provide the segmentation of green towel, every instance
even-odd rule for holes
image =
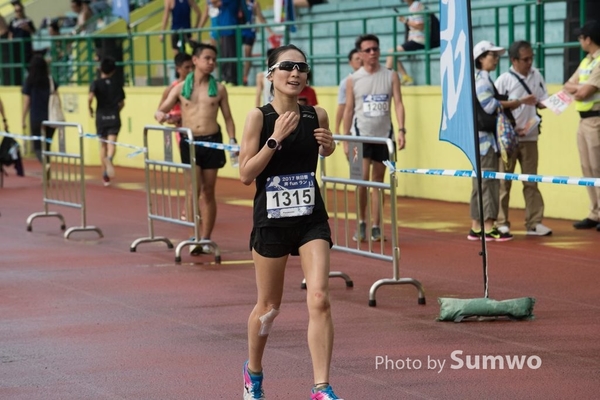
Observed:
[[[184,98],[189,100],[191,96],[193,90],[194,84],[194,72],[187,75],[184,83],[181,94]],[[217,82],[215,78],[211,75],[209,76],[208,97],[217,97]]]

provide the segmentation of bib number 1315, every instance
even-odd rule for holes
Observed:
[[[268,218],[284,218],[288,217],[308,215],[312,214],[315,203],[315,194],[314,173],[309,174],[299,174],[285,175],[270,177],[266,186],[266,205]]]

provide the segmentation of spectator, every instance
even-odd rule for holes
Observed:
[[[270,103],[273,99],[273,89],[271,81],[268,78],[268,69],[265,71],[257,73],[256,78],[256,99],[255,103],[256,107],[260,107],[263,105]],[[267,57],[266,61],[268,66],[268,60],[275,50],[275,48],[270,48],[272,49],[267,50]]]
[[[564,90],[573,95],[580,120],[577,135],[577,141],[580,157],[581,166],[584,177],[600,178],[600,148],[598,142],[600,135],[600,21],[589,21],[579,29],[578,41],[583,51],[587,53],[586,57],[582,60],[577,70],[564,85]],[[573,224],[576,229],[590,229],[595,227],[600,232],[600,187],[587,186],[587,190],[590,200],[590,212],[586,218]]]
[[[187,30],[191,29],[191,13],[193,9],[197,16],[194,27],[197,28],[200,26],[200,21],[202,17],[202,13],[197,3],[193,0],[164,0],[164,9],[161,30],[165,31],[169,18],[170,14],[172,19],[171,24],[171,31],[174,31],[171,35],[171,48],[176,56],[180,50],[185,47],[185,43],[191,41],[191,33],[184,33],[183,35],[177,32],[179,30]],[[160,40],[164,41],[164,36],[160,34]],[[179,39],[183,38],[183,42]]]
[[[512,65],[509,71],[504,73],[497,79],[495,86],[500,93],[508,95],[508,100],[516,100],[521,104],[522,100],[532,94],[537,102],[531,105],[523,104],[512,110],[512,114],[516,122],[516,131],[520,135],[518,149],[511,155],[507,168],[504,163],[500,161],[500,172],[513,173],[518,160],[522,174],[537,174],[538,164],[538,153],[539,119],[536,108],[546,108],[540,102],[548,98],[544,80],[538,70],[532,66],[534,57],[532,48],[530,43],[525,41],[516,41],[509,48],[509,55]],[[542,224],[544,209],[544,202],[536,182],[527,182],[523,181],[523,193],[525,200],[525,225],[528,235],[546,236],[552,233],[551,229]],[[505,233],[510,231],[509,210],[510,191],[512,180],[500,180],[500,205],[497,222],[498,230]]]
[[[312,77],[311,71],[309,71],[307,75],[307,81],[305,86],[298,96],[298,103],[302,105],[314,106],[318,105],[318,101],[316,93],[313,88],[308,85]]]
[[[29,124],[31,136],[42,137],[42,122],[49,119],[49,115],[50,81],[52,78],[55,91],[58,91],[58,85],[49,74],[47,63],[42,56],[36,55],[31,59],[27,78],[22,88],[24,103],[22,113],[22,126],[24,133],[27,125],[26,119],[29,113]],[[41,140],[38,139],[33,141],[35,155],[40,162],[42,162],[42,149]],[[46,137],[52,139],[54,132],[54,128],[45,127]],[[46,142],[46,151],[50,150],[50,144]]]
[[[89,89],[88,102],[90,117],[94,118],[94,112],[92,105],[94,98],[96,99],[96,132],[98,136],[102,140],[100,144],[100,158],[103,169],[103,180],[104,186],[110,186],[110,178],[115,177],[115,172],[113,164],[113,159],[115,152],[115,143],[121,127],[120,111],[124,108],[125,102],[125,94],[122,85],[113,77],[117,69],[115,59],[108,57],[102,59],[100,66],[101,77],[92,82]]]
[[[211,25],[212,29],[210,30],[209,39],[211,45],[217,48],[219,39],[219,31],[213,28],[218,27],[218,17],[220,12],[219,8],[220,6],[220,2],[213,3],[211,0],[207,0],[205,9],[200,22],[200,27],[203,28],[210,17]]]
[[[301,8],[312,8],[314,5],[327,3],[327,0],[293,0],[294,7]]]
[[[346,103],[346,85],[347,77],[342,79],[339,85],[338,94],[338,106],[335,119],[335,133],[340,135],[341,129],[341,124]],[[362,60],[360,56],[359,52],[355,47],[348,53],[348,62],[353,71],[349,75],[358,70],[362,65]],[[350,133],[355,134],[353,126]]]
[[[265,25],[267,22],[261,10],[260,5],[256,0],[245,0],[245,5],[242,9],[244,17],[243,20],[245,24],[252,25],[256,24],[258,22]],[[246,28],[242,30],[242,44],[243,54],[246,59],[252,57],[252,50],[256,37],[256,28]],[[244,61],[243,78],[243,85],[247,87],[248,81],[248,77],[251,66],[251,61],[249,60]],[[268,26],[266,30],[271,36],[274,32]]]
[[[10,43],[8,40],[10,35],[9,26],[4,17],[0,13],[0,65],[4,65],[10,63],[11,60],[9,59],[10,53]],[[0,66],[1,71],[0,84],[9,85],[11,81],[10,78],[10,71],[8,68],[4,68]]]
[[[1,114],[4,130],[5,132],[9,132],[9,128],[7,120],[3,103],[0,97],[0,116]]]
[[[391,118],[391,105],[393,100],[399,129],[397,140],[399,149],[403,149],[405,145],[405,112],[402,98],[399,78],[396,73],[385,68],[379,62],[380,53],[379,38],[371,34],[359,36],[354,45],[361,55],[362,67],[347,78],[346,89],[346,106],[344,114],[344,133],[350,135],[354,125],[356,135],[394,139],[394,131]],[[382,161],[389,160],[391,155],[385,144],[371,144],[363,143],[363,158],[362,162],[363,180],[368,181],[383,182],[386,168]],[[366,226],[367,187],[360,186],[359,191],[359,227],[353,238],[356,241],[364,241],[366,237]],[[377,189],[372,191],[372,213],[371,240],[376,241],[383,240],[380,227],[381,212]],[[348,142],[344,142],[344,150],[347,157],[349,150]]]
[[[95,28],[91,19],[93,14],[89,6],[89,0],[71,0],[71,8],[73,12],[77,14],[77,23],[74,29],[73,34],[84,33],[89,33],[94,32]]]
[[[488,41],[482,41],[474,45],[473,54],[475,62],[475,79],[477,100],[480,104],[483,111],[489,114],[494,114],[500,105],[508,109],[517,107],[521,104],[528,104],[535,105],[536,99],[531,95],[521,100],[499,101],[497,91],[488,73],[496,69],[500,55],[504,54],[505,49],[497,46]],[[495,224],[498,217],[499,207],[499,181],[494,179],[482,179],[482,186],[483,208],[484,225],[481,227],[479,208],[477,179],[474,177],[470,203],[470,211],[472,222],[472,227],[466,239],[475,241],[481,240],[482,230],[486,241],[508,241],[513,239],[512,233],[499,231]],[[479,131],[480,166],[482,171],[498,171],[499,165],[498,147],[494,132]]]
[[[220,4],[219,8],[220,10],[218,17],[218,26],[223,27],[230,26],[232,27],[238,25],[240,12],[240,0],[211,0],[214,5]],[[236,30],[232,28],[219,31],[220,50],[222,58],[237,58]],[[233,61],[221,62],[220,77],[224,84],[238,85],[237,62]]]
[[[162,124],[168,120],[167,114],[177,102],[181,103],[182,126],[191,128],[195,141],[223,143],[223,136],[217,118],[219,109],[222,113],[230,144],[237,143],[235,136],[235,125],[229,104],[227,89],[216,81],[212,74],[217,62],[217,49],[208,44],[201,43],[195,48],[192,60],[195,67],[193,71],[187,75],[186,80],[174,87],[155,114],[156,120]],[[216,187],[218,170],[226,164],[225,151],[217,149],[195,146],[195,157],[199,195],[200,214],[202,217],[201,240],[210,240],[213,229],[215,225],[217,212]],[[179,144],[182,163],[190,165],[190,143],[182,139]],[[191,247],[190,254],[195,255],[210,253],[212,249],[207,245],[199,245]],[[189,220],[194,221],[199,216],[195,216]]]
[[[13,44],[13,52],[14,58],[13,62],[29,64],[34,54],[31,38],[36,31],[33,21],[26,16],[23,5],[19,2],[12,2],[15,14],[9,25],[10,37],[13,39],[20,39],[24,40],[24,53],[22,52],[21,41],[15,41]],[[12,83],[16,85],[20,85],[22,81],[22,75],[19,70],[15,75],[15,79]]]
[[[408,17],[400,16],[399,15],[398,20],[406,25],[408,31],[407,40],[405,43],[397,47],[397,52],[421,50],[425,48],[424,18],[424,14],[416,14]],[[401,78],[401,84],[406,85],[410,85],[414,84],[414,80],[409,76],[400,60],[397,60],[397,70],[400,74]],[[408,5],[408,12],[417,12],[424,11],[425,7],[420,1],[412,0],[404,0]],[[388,56],[386,59],[386,67],[391,70],[393,67],[394,56]],[[393,49],[389,49],[388,52],[393,52]]]
[[[89,7],[93,14],[95,15],[107,13],[111,10],[111,6],[110,3],[109,5],[107,0],[91,0]],[[124,1],[128,1],[126,0],[121,0]],[[114,1],[116,0],[111,0]]]

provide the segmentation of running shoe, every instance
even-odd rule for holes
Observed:
[[[412,77],[408,75],[403,75],[401,78],[401,85],[407,86],[411,86],[414,85],[414,81]]]
[[[503,233],[499,231],[497,227],[494,227],[490,232],[486,232],[485,235],[485,240],[488,241],[493,241],[502,242],[509,241],[513,239],[513,235],[509,233]]]
[[[366,223],[364,222],[360,222],[359,225],[359,231],[354,233],[353,240],[355,241],[359,241],[361,242],[365,240],[366,236]]]
[[[315,391],[315,387],[311,391],[311,396],[310,400],[343,400],[336,395],[330,385],[329,385],[324,389],[320,389],[322,390]]]
[[[105,174],[104,174],[102,179],[103,181],[103,185],[106,187],[110,186],[111,182],[110,184],[110,178]]]
[[[467,239],[471,241],[476,241],[481,239],[481,231],[475,231],[472,229],[471,229],[468,234]]]
[[[387,240],[381,235],[381,231],[380,227],[376,226],[377,227],[373,226],[371,230],[371,240],[375,242],[378,242],[382,240]]]
[[[506,225],[500,225],[499,227],[498,225],[498,230],[502,233],[510,233],[510,227]]]
[[[548,227],[540,223],[539,223],[532,229],[527,230],[527,235],[544,236],[548,236],[552,234],[552,230]]]
[[[190,255],[195,256],[199,256],[205,254],[212,254],[212,250],[211,246],[210,246],[206,244],[202,245],[194,245],[190,246]],[[195,237],[192,237],[188,240],[195,241]]]
[[[243,400],[265,400],[264,393],[262,386],[263,374],[258,375],[250,374],[248,370],[248,361],[246,361],[243,368],[244,385]],[[327,399],[325,396],[323,399]],[[333,397],[336,399],[338,397]]]

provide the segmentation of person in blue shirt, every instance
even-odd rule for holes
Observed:
[[[255,25],[257,22],[261,24],[266,24],[267,22],[261,10],[260,4],[255,0],[245,0],[243,10],[245,25]],[[242,43],[243,55],[246,59],[252,57],[252,50],[256,37],[257,28],[246,28],[242,30]],[[243,78],[242,82],[244,86],[248,86],[248,78],[251,66],[251,61],[247,59],[244,63]],[[271,28],[267,27],[265,28],[269,35],[273,35],[274,33]]]
[[[202,13],[197,3],[193,0],[164,0],[164,12],[163,14],[161,30],[165,31],[169,19],[169,15],[172,14],[171,29],[172,32],[171,37],[171,47],[175,55],[179,54],[180,49],[184,47],[186,41],[191,40],[191,33],[186,33],[182,36],[176,31],[191,29],[191,11],[193,10],[197,16],[195,23],[194,28],[199,28]],[[164,39],[163,35],[161,35],[159,40],[163,41]],[[180,38],[184,38],[183,43],[181,42]]]

